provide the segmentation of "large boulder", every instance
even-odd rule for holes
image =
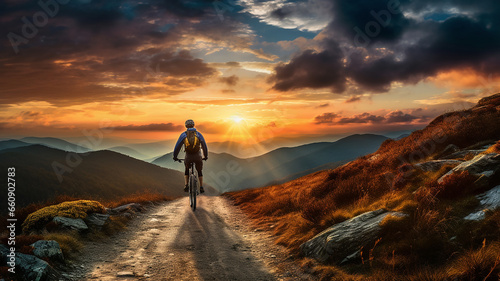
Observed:
[[[51,260],[64,261],[64,257],[62,251],[58,242],[53,240],[40,240],[30,245],[33,247],[33,254],[38,257],[41,258],[48,258]]]
[[[76,219],[64,217],[60,217],[59,216],[52,218],[55,223],[63,228],[71,229],[72,230],[83,231],[88,229],[88,227],[85,222],[81,219]]]
[[[443,166],[452,165],[456,166],[462,163],[462,161],[448,159],[450,160],[434,160],[415,164],[415,168],[416,167],[424,171],[430,171],[434,172],[435,171],[439,171]]]
[[[16,252],[15,255],[16,274],[17,276],[21,275],[22,279],[21,280],[39,281],[52,280],[59,280],[61,276],[57,271],[52,268],[49,264],[36,256],[24,254]],[[4,245],[0,245],[0,255],[4,261],[5,260],[9,251]]]
[[[83,220],[87,223],[88,226],[93,226],[99,228],[103,226],[108,220],[110,216],[109,214],[105,214],[93,213],[89,215]]]
[[[332,261],[336,263],[342,262],[357,255],[363,246],[375,242],[381,229],[380,224],[385,217],[389,215],[402,216],[406,216],[405,214],[396,212],[390,212],[384,209],[377,210],[364,213],[344,222],[336,224],[317,235],[300,246],[302,253],[306,256],[314,258],[322,262]]]
[[[466,171],[473,175],[490,177],[494,175],[500,171],[500,154],[495,153],[486,154],[478,155],[471,160],[463,162],[441,177],[438,181],[438,183],[442,183],[445,178],[454,173]]]
[[[448,155],[439,158],[444,159],[463,159],[467,156],[472,156],[474,157],[484,152],[487,149],[476,149],[472,150],[466,150],[458,151]]]
[[[478,195],[476,197],[480,202],[480,207],[479,205],[478,210],[466,216],[464,219],[469,220],[481,220],[485,218],[486,211],[490,210],[494,210],[500,207],[500,185],[488,191]]]

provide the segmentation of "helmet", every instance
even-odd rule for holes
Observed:
[[[185,127],[188,128],[193,128],[195,124],[193,120],[189,119],[185,122]]]

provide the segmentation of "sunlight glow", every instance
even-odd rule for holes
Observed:
[[[232,119],[235,123],[239,123],[244,120],[242,117],[237,116],[233,116]]]

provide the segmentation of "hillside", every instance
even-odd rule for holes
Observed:
[[[41,144],[47,146],[65,151],[77,152],[79,153],[91,151],[91,149],[86,147],[69,142],[58,138],[48,137],[25,137],[19,140],[26,143],[35,144]]]
[[[367,134],[363,135],[353,135],[334,142],[327,142],[315,143],[293,147],[280,148],[259,156],[245,159],[235,157],[226,153],[210,153],[209,159],[204,166],[204,180],[221,192],[261,186],[293,175],[300,176],[303,171],[310,170],[326,164],[342,161],[349,161],[366,154],[374,152],[387,138],[383,136]],[[172,152],[153,161],[152,163],[167,168],[182,170],[184,165],[172,161]]]
[[[0,168],[6,171],[8,167],[16,167],[16,201],[18,208],[33,202],[42,202],[57,195],[67,195],[107,200],[139,192],[146,189],[152,191],[175,197],[184,195],[182,190],[183,182],[183,176],[180,172],[167,169],[111,151],[100,151],[84,154],[68,153],[64,151],[40,145],[32,145],[30,146],[1,150],[0,155],[1,161]],[[53,167],[54,163],[59,163],[68,170],[62,175],[62,182],[59,181]],[[6,210],[3,205],[7,203],[2,201],[2,210]]]
[[[21,141],[13,139],[8,139],[10,140],[6,140],[0,141],[0,150],[14,148],[26,146],[31,145],[31,143],[28,143]]]
[[[148,156],[145,155],[141,153],[136,150],[126,146],[114,146],[116,147],[112,147],[105,149],[107,150],[116,152],[135,158],[141,160],[147,161]]]
[[[471,109],[446,113],[432,121],[427,127],[399,140],[386,140],[375,153],[361,157],[335,169],[321,171],[281,184],[226,194],[262,227],[272,230],[278,243],[285,246],[299,258],[304,269],[315,273],[326,280],[498,280],[500,272],[500,212],[498,198],[500,183],[500,93],[481,100]],[[374,225],[358,225],[360,221],[385,212],[392,215]],[[356,237],[357,233],[363,233],[364,229],[371,229],[365,238]],[[334,255],[343,249],[350,249],[342,258]],[[319,234],[324,231],[334,231],[327,239]],[[336,239],[347,239],[342,243],[336,246]],[[350,233],[349,237],[341,238],[342,233]]]

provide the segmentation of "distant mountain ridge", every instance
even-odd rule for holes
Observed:
[[[78,152],[79,153],[91,151],[91,149],[90,148],[79,145],[66,141],[62,139],[50,137],[25,137],[19,140],[26,143],[36,144],[40,144],[54,148],[55,148],[66,151]]]
[[[301,176],[301,172],[311,170],[324,165],[332,168],[345,162],[376,151],[383,142],[389,138],[371,134],[352,135],[334,142],[324,142],[308,144],[295,147],[283,147],[256,157],[244,159],[225,153],[210,153],[209,158],[205,165],[204,172],[204,181],[212,185],[221,192],[232,190],[238,190],[265,185],[271,182],[276,182],[283,178],[294,179],[293,175]],[[174,162],[172,152],[156,159],[152,163],[160,166],[183,171],[183,165]],[[329,163],[337,163],[329,165]]]

